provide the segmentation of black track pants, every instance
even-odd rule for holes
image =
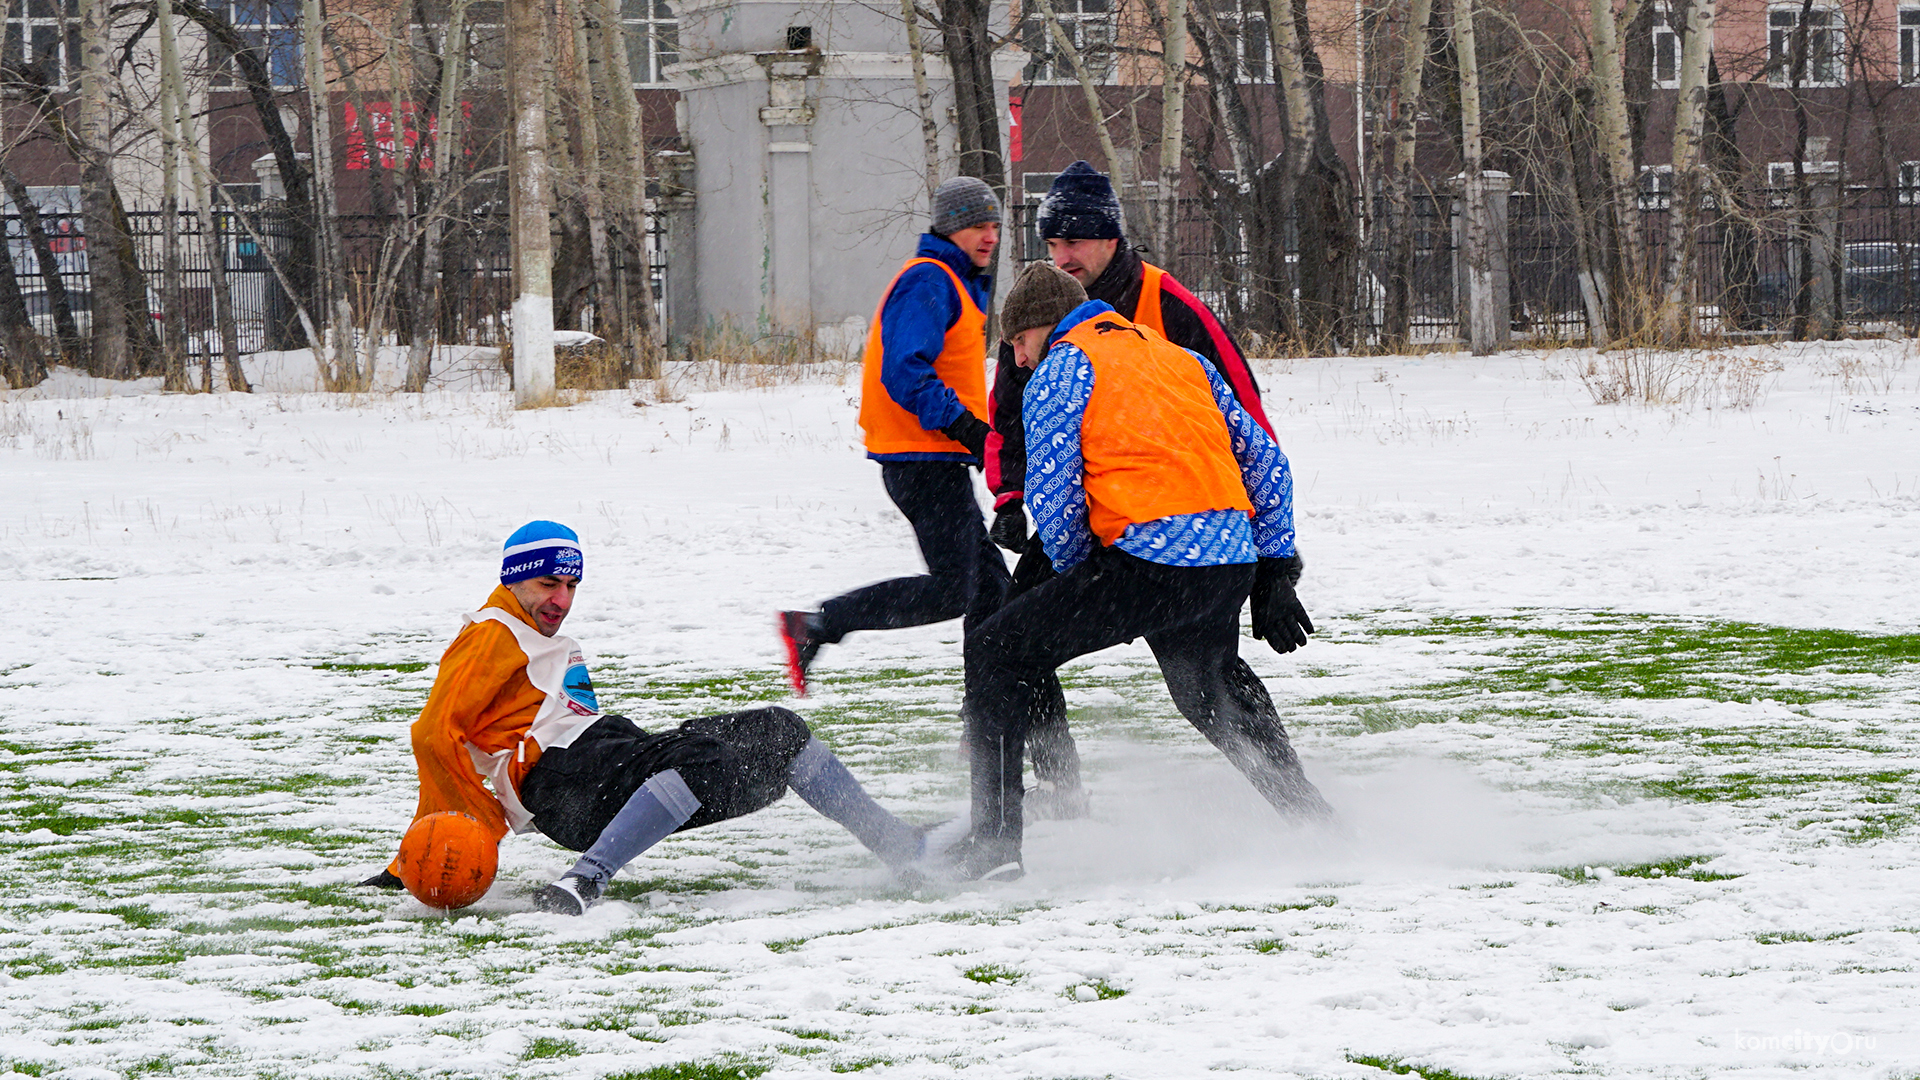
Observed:
[[[1332,811],[1306,778],[1265,687],[1238,656],[1239,614],[1253,582],[1253,564],[1193,568],[1163,567],[1106,547],[1097,547],[1085,563],[1017,597],[966,637],[965,650],[974,832],[983,837],[1021,840],[1021,762],[1030,727],[1046,706],[1046,686],[1061,662],[1142,636],[1152,648],[1178,710],[1244,774],[1271,804],[1288,816],[1324,816]]]
[[[1056,675],[1049,671],[1041,680],[1036,692],[1036,710],[1026,738],[1026,750],[1037,780],[1049,782],[1062,791],[1076,791],[1081,788],[1080,759],[1069,728],[1064,693]],[[1057,577],[1036,531],[1014,567],[1008,602]]]
[[[853,631],[923,625],[965,616],[968,631],[1003,603],[1009,580],[1005,560],[988,536],[967,464],[959,462],[907,462],[880,462],[883,483],[890,497],[911,523],[929,574],[877,582],[822,603],[823,641],[832,644]]]
[[[583,732],[570,747],[545,751],[523,780],[519,794],[523,805],[533,814],[535,828],[571,851],[590,849],[610,821],[650,776],[675,768],[701,805],[681,831],[737,817],[765,808],[785,794],[790,766],[812,736],[804,720],[786,708],[766,708],[689,720],[661,734],[645,732],[623,716],[607,715]]]

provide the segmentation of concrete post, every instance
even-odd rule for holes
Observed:
[[[655,155],[659,179],[658,211],[662,218],[665,277],[665,337],[670,347],[686,342],[697,334],[700,328],[696,238],[695,159],[693,154],[683,151],[662,151]]]
[[[810,339],[813,330],[812,199],[812,144],[809,133],[816,113],[809,99],[809,82],[821,71],[822,55],[815,50],[758,53],[754,59],[767,71],[767,104],[758,111],[760,120],[767,130],[766,192],[763,201],[767,214],[766,233],[770,250],[765,253],[767,309],[764,314],[770,322],[760,332],[790,333]]]
[[[1456,320],[1474,355],[1487,355],[1505,348],[1510,341],[1510,277],[1508,253],[1508,206],[1512,178],[1504,172],[1485,171],[1474,177],[1463,174],[1455,176],[1454,220]]]
[[[1809,337],[1818,340],[1837,337],[1841,326],[1841,282],[1836,280],[1835,268],[1840,256],[1839,229],[1839,201],[1840,179],[1837,173],[1822,173],[1809,178],[1810,214],[1810,234],[1807,240],[1807,254],[1811,261]]]

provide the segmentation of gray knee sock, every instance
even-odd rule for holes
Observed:
[[[648,778],[602,831],[592,847],[581,856],[569,873],[591,879],[603,885],[622,867],[689,820],[701,804],[675,769],[669,769]]]
[[[922,843],[919,831],[899,819],[874,802],[840,760],[819,739],[810,739],[790,767],[788,781],[792,790],[815,809],[843,826],[890,866],[901,866],[919,857]]]

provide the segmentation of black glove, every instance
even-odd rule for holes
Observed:
[[[1302,574],[1303,562],[1298,554],[1285,558],[1259,558],[1251,599],[1253,636],[1268,643],[1276,652],[1285,654],[1305,645],[1314,629],[1309,616],[1297,597],[1295,587]]]
[[[986,439],[991,430],[989,425],[970,412],[964,410],[960,417],[941,429],[942,434],[966,447],[969,452],[984,462]]]
[[[990,537],[997,545],[1011,552],[1022,553],[1026,548],[1028,535],[1026,517],[1021,499],[1013,499],[998,510],[989,532]]]

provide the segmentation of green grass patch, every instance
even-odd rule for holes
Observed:
[[[430,665],[425,662],[407,662],[385,663],[361,662],[325,662],[312,665],[314,670],[354,673],[377,672],[392,672],[410,674],[426,670]]]
[[[521,1054],[522,1060],[538,1060],[553,1059],[578,1055],[580,1051],[577,1045],[566,1040],[543,1036],[533,1039]]]
[[[770,1066],[746,1060],[734,1058],[708,1062],[690,1062],[659,1066],[641,1071],[627,1072],[607,1077],[606,1080],[752,1080],[768,1071]]]
[[[963,977],[971,981],[986,985],[1015,982],[1023,976],[1023,972],[997,964],[986,964],[970,968],[962,972]]]
[[[1368,1066],[1397,1075],[1409,1075],[1421,1077],[1425,1080],[1477,1080],[1481,1079],[1438,1067],[1411,1065],[1396,1057],[1347,1054],[1345,1059],[1352,1063]]]

